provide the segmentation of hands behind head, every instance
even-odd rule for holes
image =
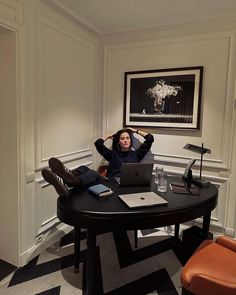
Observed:
[[[117,134],[115,132],[114,134],[110,134],[106,136],[103,137],[103,139],[105,142],[108,138],[109,139],[113,140],[115,135]],[[126,127],[128,128],[124,128],[129,130],[133,133],[137,133],[137,131],[138,129],[130,127]]]
[[[136,127],[135,129],[131,127],[127,127],[127,130],[128,128],[131,132],[136,133],[137,131]]]
[[[115,134],[111,134],[103,137],[101,138],[105,141],[108,139],[113,139],[114,135]]]

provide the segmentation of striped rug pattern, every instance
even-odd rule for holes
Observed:
[[[151,245],[159,240],[164,240],[168,237],[166,228],[141,231],[138,232],[138,248],[134,250],[133,241],[133,232],[128,232],[128,241],[131,247],[127,253],[127,244],[124,243],[125,237],[110,233],[101,234],[97,236],[97,275],[97,295],[148,295],[152,294],[165,295],[176,295],[181,294],[181,290],[179,278],[182,266],[171,249],[157,255],[154,247],[149,247],[154,249],[150,256],[139,259],[136,257],[142,257],[137,253],[143,253],[143,249],[147,246]],[[18,269],[0,260],[0,294],[5,295],[63,295],[84,295],[84,288],[86,280],[85,270],[86,256],[86,239],[81,240],[81,260],[79,273],[74,273],[73,232],[71,232],[41,254],[30,261],[26,266]]]

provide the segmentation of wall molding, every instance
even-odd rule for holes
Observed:
[[[74,228],[70,226],[62,223],[60,223],[56,231],[47,236],[42,236],[40,240],[37,240],[37,237],[36,240],[36,244],[32,247],[20,254],[19,260],[20,266],[22,266],[26,264],[35,257],[41,253],[56,242],[61,239],[61,238],[72,230]]]
[[[211,216],[210,225],[210,231],[211,231],[215,234],[220,233],[224,233],[225,230],[223,226],[216,218]],[[201,227],[203,223],[203,219],[201,218],[196,218],[198,219],[194,220],[194,224],[200,227]]]
[[[56,227],[60,222],[60,220],[56,217],[58,216],[55,216],[49,219],[50,220],[43,221],[41,226],[38,231],[38,233],[34,236],[37,237],[38,237],[43,234],[47,232],[51,229]]]
[[[84,27],[90,31],[94,32],[92,33],[102,34],[102,31],[81,17],[76,13],[63,4],[60,0],[51,0],[50,3],[48,1],[42,0],[41,1],[48,5],[53,6],[51,7],[55,8],[60,11],[63,15],[71,20],[72,19],[78,23],[79,25],[83,25]]]
[[[192,158],[196,159],[196,163],[194,165],[195,167],[199,168],[200,164],[200,158],[198,154],[196,158],[194,155],[193,153],[193,157],[187,157],[179,155],[173,154],[172,154],[151,153],[147,155],[145,159],[153,159],[154,156],[154,162],[157,163],[175,166],[185,166]],[[218,159],[204,159],[204,156],[203,158],[203,169],[206,168],[212,169],[218,171],[218,170],[222,170],[226,172],[230,169],[229,168],[226,164],[224,164],[222,160]]]
[[[93,47],[92,43],[87,40],[84,39],[80,36],[71,31],[67,28],[50,19],[46,16],[42,14],[42,12],[37,11],[35,12],[36,24],[36,33],[38,32],[39,34],[41,26],[42,25],[44,25],[67,37],[68,37],[77,42],[80,43],[89,48]]]
[[[225,235],[228,236],[235,238],[235,230],[231,228],[225,228]]]
[[[23,23],[23,5],[19,2],[15,0],[0,0],[0,8],[1,14],[0,18],[2,18],[13,23],[18,25],[22,25]]]
[[[64,27],[49,19],[38,11],[35,11],[35,31],[34,60],[35,68],[34,72],[35,96],[34,108],[35,116],[35,138],[36,160],[36,171],[41,169],[47,166],[47,158],[43,158],[42,153],[42,125],[43,111],[40,106],[40,99],[42,90],[41,73],[41,64],[43,63],[41,53],[41,46],[43,46],[41,38],[42,30],[42,26],[45,26],[66,37],[87,48],[89,53],[91,57],[91,75],[93,75],[94,59],[93,61],[94,46],[93,44],[77,35],[73,32]],[[54,155],[60,158],[65,162],[72,161],[86,157],[93,156],[88,146],[87,148],[79,151],[74,151],[64,154]],[[92,111],[92,93],[90,105]],[[93,80],[93,77],[90,78]],[[92,133],[92,126],[91,131]]]
[[[166,45],[177,44],[188,43],[198,41],[206,41],[218,39],[222,39],[230,40],[234,34],[234,32],[230,30],[231,31],[219,32],[214,32],[210,33],[202,34],[201,33],[196,35],[178,36],[166,38],[147,40],[141,41],[121,42],[117,44],[105,44],[104,49],[104,50],[106,54],[105,56],[115,51],[117,51],[136,48],[137,49],[152,47]],[[136,70],[134,69],[130,69],[130,71]],[[139,70],[141,70],[140,67]],[[146,67],[145,70],[147,69]]]
[[[203,179],[213,182],[215,182],[215,184],[221,184],[225,183],[229,181],[229,178],[222,177],[218,176],[208,175],[203,173],[202,176]],[[169,169],[165,168],[165,170],[168,174],[172,175],[176,175],[181,176],[183,175],[183,171],[173,170],[175,169]],[[199,173],[193,173],[193,177],[198,177],[199,175]]]
[[[63,163],[67,163],[86,158],[92,157],[92,152],[89,147],[85,149],[82,149],[80,150],[58,155],[54,155],[54,157],[59,158]],[[40,164],[40,165],[37,166],[35,170],[36,172],[40,170],[40,171],[44,168],[48,167],[48,162],[49,158],[44,158]]]

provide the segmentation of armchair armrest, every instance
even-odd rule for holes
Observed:
[[[226,281],[219,278],[214,278],[214,275],[207,275],[200,273],[193,276],[191,283],[187,290],[189,290],[195,294],[208,294],[206,290],[211,290],[209,294],[220,295],[222,294],[233,295],[235,294],[235,290],[236,284],[232,280]],[[205,291],[206,293],[203,292]]]
[[[218,237],[216,240],[216,244],[217,243],[222,246],[227,248],[235,252],[236,252],[236,240],[230,238],[225,236],[220,236],[222,237]]]

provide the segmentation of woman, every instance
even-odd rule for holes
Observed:
[[[118,131],[115,135],[109,135],[99,139],[94,143],[98,152],[109,162],[107,173],[107,178],[114,177],[120,177],[121,167],[122,163],[137,163],[141,161],[150,149],[152,144],[154,140],[153,135],[145,132],[141,130],[132,128],[127,128]],[[132,146],[132,136],[134,132],[141,135],[145,140],[136,151]],[[104,144],[108,139],[113,139],[112,145],[112,149],[107,148]]]
[[[95,145],[98,151],[109,163],[107,177],[112,177],[119,176],[121,168],[121,164],[129,162],[130,163],[140,162],[150,149],[153,141],[153,136],[141,130],[130,128],[120,130],[114,135],[98,139],[95,143]],[[66,196],[69,195],[69,187],[76,187],[88,185],[94,183],[100,179],[99,174],[85,166],[81,166],[73,170],[68,169],[58,158],[53,157],[48,160],[50,169],[46,168],[42,170],[42,175],[45,180],[52,185],[53,185],[57,193],[62,196]],[[142,136],[146,139],[137,150],[132,149],[132,134],[134,132]],[[108,149],[103,143],[109,138],[113,138],[112,150]]]

